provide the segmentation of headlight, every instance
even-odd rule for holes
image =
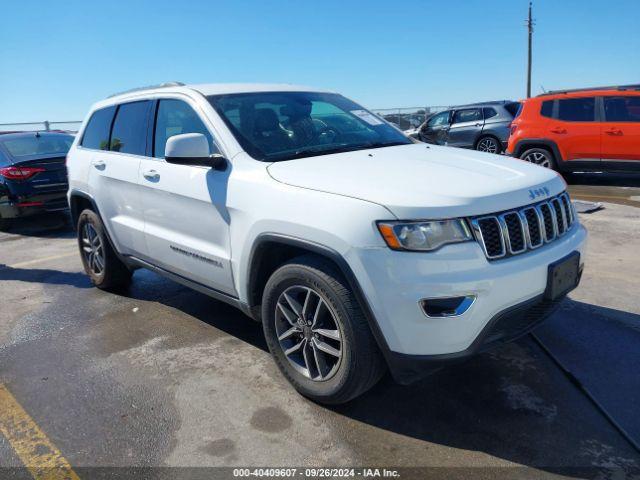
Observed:
[[[389,247],[395,250],[430,251],[435,250],[446,244],[468,241],[474,239],[466,222],[462,219],[451,219],[449,220],[442,220],[407,222],[390,222],[382,221],[377,223],[378,228]]]

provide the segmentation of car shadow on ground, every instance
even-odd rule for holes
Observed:
[[[92,285],[88,278],[84,273],[78,272],[68,272],[51,269],[23,268],[20,267],[16,268],[0,263],[0,281],[17,281],[33,283],[39,283],[51,285],[67,285],[78,288],[90,288]]]
[[[403,386],[396,384],[388,374],[369,392],[345,405],[323,408],[361,423],[414,439],[460,449],[483,452],[497,458],[559,474],[583,478],[596,477],[608,468],[616,469],[617,447],[625,442],[588,400],[564,375],[531,336],[527,335],[514,343],[502,346],[457,365],[450,366],[413,385]],[[234,308],[145,271],[139,271],[126,297],[158,302],[179,310],[254,347],[267,351],[261,326]],[[371,452],[380,449],[378,436],[371,437]],[[632,468],[638,468],[638,460],[634,458]],[[372,452],[372,463],[376,458]],[[608,462],[607,468],[600,467]]]
[[[569,185],[573,185],[617,187],[635,187],[640,188],[640,173],[621,173],[603,172],[601,173],[577,173],[565,175],[564,178]]]
[[[240,340],[266,352],[268,348],[264,338],[261,324],[253,320],[234,307],[183,286],[144,269],[140,269],[135,272],[130,288],[119,293],[130,298],[146,301],[157,302],[169,307],[176,309]]]
[[[500,346],[457,365],[450,366],[411,386],[400,386],[387,377],[367,394],[346,405],[331,408],[336,412],[370,425],[416,439],[466,450],[480,451],[501,459],[558,474],[582,478],[599,477],[610,469],[625,473],[640,473],[640,457],[594,405],[538,344],[532,335],[527,335],[514,343]],[[586,308],[593,317],[612,316],[611,309],[566,299],[559,310],[542,325],[548,329],[563,322],[563,317],[576,306]],[[638,315],[616,310],[616,318],[638,325]],[[606,331],[599,330],[593,336],[607,335]],[[618,450],[622,446],[627,456]]]
[[[20,238],[20,236],[33,237],[43,237],[72,238],[75,236],[69,215],[68,213],[51,213],[13,219],[9,227],[6,231],[0,232],[0,242]]]

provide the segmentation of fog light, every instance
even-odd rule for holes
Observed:
[[[436,318],[443,317],[455,317],[464,314],[471,306],[474,302],[476,297],[472,294],[467,296],[434,298],[424,299],[419,302],[424,314],[428,317]]]

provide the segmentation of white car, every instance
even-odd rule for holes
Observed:
[[[84,268],[97,288],[112,289],[127,285],[135,268],[147,268],[239,308],[262,324],[269,348],[280,370],[300,393],[322,403],[346,402],[373,386],[388,367],[397,382],[410,383],[440,367],[519,336],[535,327],[580,280],[586,235],[567,195],[565,182],[555,172],[522,161],[479,152],[414,143],[377,116],[339,94],[288,85],[198,85],[167,84],[117,95],[93,105],[68,155],[69,197]]]

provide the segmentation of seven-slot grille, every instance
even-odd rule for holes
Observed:
[[[575,213],[567,193],[563,193],[546,201],[498,214],[479,217],[471,219],[471,224],[477,239],[483,248],[487,258],[492,260],[514,255],[537,248],[556,239],[569,231],[575,221]]]

